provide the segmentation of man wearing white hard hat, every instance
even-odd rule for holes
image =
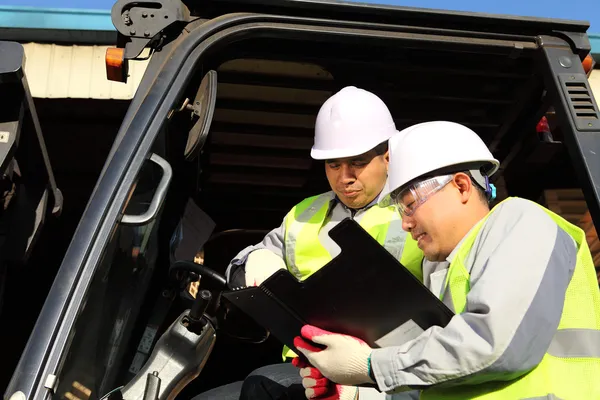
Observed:
[[[314,143],[311,152],[312,159],[324,161],[326,175],[332,191],[305,199],[294,207],[285,217],[280,227],[273,230],[258,244],[242,250],[231,262],[226,274],[230,286],[242,286],[259,285],[279,269],[287,269],[299,279],[304,280],[333,259],[340,249],[328,235],[329,231],[345,218],[350,217],[357,221],[361,226],[418,278],[422,279],[421,264],[424,256],[414,240],[401,229],[401,218],[393,207],[379,206],[378,202],[386,184],[388,163],[388,139],[397,132],[391,113],[385,104],[377,95],[349,85],[329,98],[321,107],[316,119]],[[288,363],[261,368],[252,374],[255,379],[262,374],[271,377],[272,385],[263,381],[257,384],[247,378],[243,396],[251,399],[274,398],[278,392],[283,393],[291,383],[299,383],[298,370]],[[238,397],[236,383],[228,387],[219,388],[196,397],[196,400],[214,398],[232,399]],[[297,357],[290,349],[284,348],[283,358]],[[352,387],[352,397],[358,389]]]
[[[258,285],[279,269],[287,269],[300,279],[305,279],[323,266],[334,257],[339,250],[327,233],[347,216],[353,218],[409,269],[420,278],[422,254],[414,242],[401,230],[401,219],[392,207],[379,207],[377,203],[386,183],[388,162],[388,139],[398,131],[387,107],[379,97],[365,90],[350,86],[341,90],[328,99],[321,107],[316,119],[314,144],[311,150],[311,157],[316,160],[324,160],[325,172],[332,191],[305,199],[294,207],[285,217],[281,225],[269,233],[260,244],[243,249],[232,261],[226,273],[229,281],[243,285]]]
[[[428,260],[446,263],[424,265],[424,283],[456,314],[446,327],[432,327],[402,346],[372,349],[359,339],[305,326],[295,343],[314,368],[306,368],[305,374],[321,374],[330,380],[345,385],[375,383],[381,392],[393,393],[409,388],[422,388],[420,399],[598,399],[600,395],[600,295],[592,260],[583,231],[540,205],[525,199],[510,197],[489,210],[488,202],[493,196],[493,189],[487,180],[498,168],[499,164],[476,133],[464,126],[449,122],[440,121],[419,124],[406,129],[390,140],[389,199],[396,204],[403,220],[403,228],[411,234]]]

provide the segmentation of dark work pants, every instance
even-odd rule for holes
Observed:
[[[213,389],[194,397],[193,400],[293,400],[305,400],[304,390],[298,368],[294,367],[291,363],[283,363],[265,366],[258,369],[249,374],[243,382],[236,382]]]

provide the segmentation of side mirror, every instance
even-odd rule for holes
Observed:
[[[217,72],[211,69],[204,77],[201,82],[193,103],[187,106],[192,109],[192,117],[197,119],[189,132],[188,138],[184,153],[184,156],[187,161],[193,160],[198,154],[205,144],[211,126],[216,102],[217,88]]]

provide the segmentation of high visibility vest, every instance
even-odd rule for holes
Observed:
[[[329,251],[319,240],[319,233],[325,222],[330,202],[333,197],[332,191],[323,194],[307,198],[294,207],[287,215],[285,219],[285,260],[289,271],[299,279],[304,280],[333,259]],[[376,205],[369,208],[358,222],[360,226],[364,229],[395,257],[422,282],[422,275],[421,263],[424,255],[413,238],[401,229],[401,219],[399,213],[392,207],[380,207]]]
[[[538,205],[549,215],[558,226],[574,239],[578,249],[575,269],[566,293],[562,315],[557,331],[549,348],[539,364],[528,373],[514,380],[489,382],[473,385],[445,387],[432,387],[421,392],[421,400],[454,400],[475,399],[494,400],[517,399],[555,399],[559,400],[600,399],[600,294],[597,278],[592,259],[583,230],[543,207]],[[472,230],[463,242],[449,268],[443,293],[448,293],[451,297],[454,310],[458,314],[465,310],[467,295],[470,289],[470,276],[464,263],[485,221],[495,210],[497,205]],[[503,201],[511,201],[511,197]]]
[[[300,280],[304,280],[328,263],[332,258],[330,251],[320,242],[319,233],[325,222],[329,208],[330,202],[333,198],[333,192],[328,192],[305,199],[290,210],[285,219],[285,259],[288,270]],[[364,229],[403,264],[407,269],[421,281],[423,280],[421,263],[423,259],[423,254],[410,234],[402,230],[400,215],[394,207],[381,207],[376,205],[369,208],[358,222],[360,226]],[[295,353],[285,347],[284,352],[284,357],[296,357]]]

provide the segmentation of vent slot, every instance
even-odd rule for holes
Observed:
[[[565,83],[570,103],[574,112],[576,117],[587,120],[598,120],[600,117],[590,94],[590,90],[586,82],[571,82],[567,81]]]

